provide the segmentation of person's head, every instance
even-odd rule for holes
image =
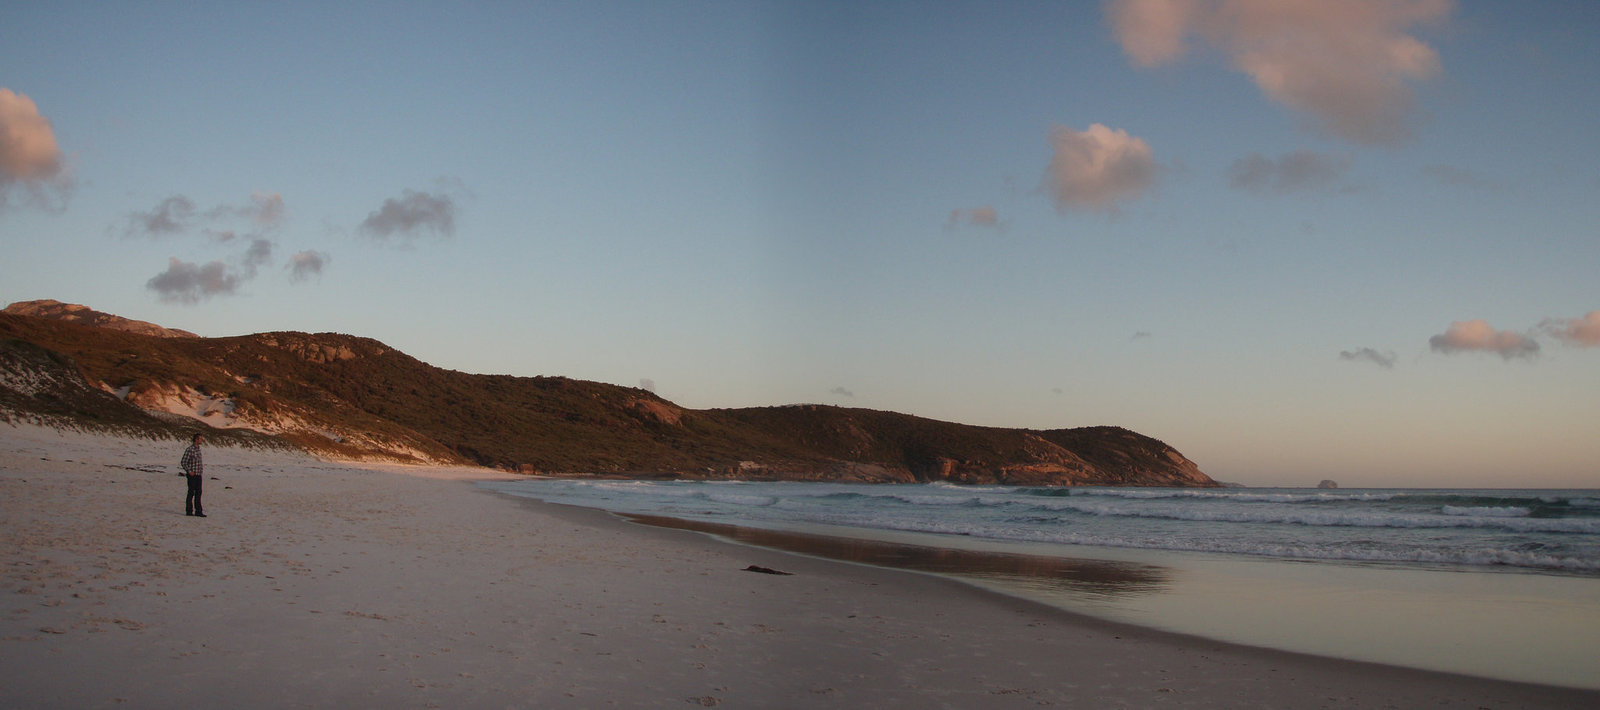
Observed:
[[[192,444],[199,445],[203,443],[203,434],[199,433],[195,433],[192,438]]]

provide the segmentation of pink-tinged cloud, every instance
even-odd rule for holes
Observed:
[[[1447,354],[1462,352],[1493,352],[1508,360],[1519,357],[1533,357],[1539,353],[1539,343],[1524,334],[1508,331],[1497,331],[1484,320],[1477,319],[1463,322],[1453,322],[1445,333],[1431,337],[1429,342],[1432,350]]]
[[[946,224],[947,227],[954,227],[966,225],[991,228],[999,227],[999,219],[997,209],[991,206],[983,206],[975,208],[952,210]]]
[[[0,88],[0,209],[6,205],[10,191],[15,185],[28,191],[34,200],[45,205],[64,198],[70,187],[66,174],[64,157],[58,145],[50,122],[40,113],[33,99],[6,88]]]
[[[1565,319],[1548,319],[1540,324],[1540,330],[1570,346],[1583,347],[1593,347],[1600,346],[1600,311],[1591,311],[1579,318]]]
[[[1112,129],[1097,123],[1081,132],[1068,127],[1058,126],[1052,129],[1050,140],[1054,152],[1045,175],[1044,186],[1054,200],[1058,209],[1084,209],[1114,213],[1122,200],[1136,197],[1153,185],[1158,169],[1148,143],[1120,129]]]
[[[1107,12],[1117,38],[1126,53],[1139,67],[1152,68],[1176,59],[1187,51],[1186,40],[1202,10],[1206,9],[1199,0],[1118,0],[1107,4]]]
[[[252,205],[242,210],[243,214],[247,215],[259,226],[266,229],[274,228],[281,224],[285,216],[286,210],[282,194],[275,192],[254,191],[251,197]]]
[[[286,268],[290,271],[290,280],[294,282],[301,282],[320,275],[330,259],[328,254],[313,250],[305,250],[292,255]]]
[[[1112,0],[1106,10],[1118,41],[1136,66],[1151,67],[1174,61],[1187,52],[1186,39],[1195,35],[1228,56],[1235,68],[1251,77],[1258,87],[1274,100],[1310,116],[1319,129],[1331,135],[1363,144],[1392,143],[1409,137],[1413,113],[1411,83],[1438,75],[1441,65],[1437,51],[1411,34],[1414,28],[1443,21],[1454,12],[1454,0]]]

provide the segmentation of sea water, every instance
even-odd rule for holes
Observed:
[[[758,532],[789,531],[892,545],[880,559],[860,558],[854,561],[914,567],[1083,613],[1239,643],[1494,677],[1584,687],[1600,687],[1600,665],[1592,646],[1600,634],[1600,490],[1290,489],[1197,489],[843,484],[776,482],[658,482],[576,479],[533,479],[483,484],[511,494],[629,514],[673,518],[735,540],[830,556],[824,545],[798,546]]]

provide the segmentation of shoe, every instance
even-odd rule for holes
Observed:
[[[194,514],[191,512],[187,512],[186,510],[185,514],[186,516],[190,516],[191,518]]]
[[[195,512],[194,517],[208,517],[203,513],[196,513]]]

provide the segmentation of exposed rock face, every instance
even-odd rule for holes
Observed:
[[[1328,479],[1323,479],[1316,487],[1320,489],[1336,489],[1339,487],[1337,482]]]
[[[182,337],[187,338],[200,337],[191,332],[167,328],[143,321],[128,319],[94,310],[86,306],[74,304],[68,304],[46,299],[13,303],[4,309],[3,313],[61,320],[99,327],[159,337],[172,338]]]

